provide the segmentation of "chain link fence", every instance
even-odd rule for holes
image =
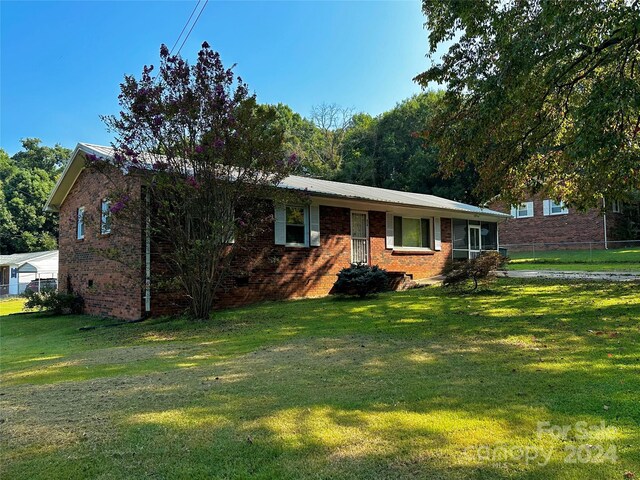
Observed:
[[[537,242],[510,244],[500,244],[501,249],[506,249],[508,253],[530,253],[531,258],[535,258],[537,254],[544,256],[549,252],[559,251],[574,250],[588,251],[590,252],[602,250],[611,250],[633,248],[640,248],[640,240],[613,240],[615,241],[571,242]]]
[[[640,240],[613,240],[605,243],[601,241],[587,242],[538,242],[514,244],[500,244],[501,249],[511,260],[511,264],[517,268],[525,268],[529,266],[537,268],[544,268],[544,266],[552,266],[556,269],[560,269],[563,265],[579,268],[580,264],[589,264],[605,270],[621,270],[640,271]]]

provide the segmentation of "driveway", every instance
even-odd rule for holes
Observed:
[[[499,277],[520,278],[541,278],[564,279],[589,280],[616,281],[640,281],[640,272],[626,272],[622,271],[616,272],[561,271],[549,270],[518,270],[516,271],[500,271],[496,272]]]

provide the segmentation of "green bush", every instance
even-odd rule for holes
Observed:
[[[383,291],[387,288],[388,282],[388,276],[386,271],[376,266],[371,266],[359,264],[352,264],[350,267],[342,269],[338,274],[338,278],[333,287],[332,293],[350,295],[362,297]]]
[[[24,295],[27,300],[25,303],[25,309],[34,309],[40,311],[48,311],[57,314],[62,314],[81,313],[85,303],[80,295],[58,292],[55,290],[44,290],[40,292],[35,292],[27,290]]]
[[[504,267],[509,259],[494,251],[481,252],[482,253],[474,259],[466,260],[448,260],[445,265],[443,272],[445,276],[443,283],[443,287],[449,287],[464,288],[467,284],[472,283],[474,292],[478,287],[479,281],[488,282],[495,278],[495,271]]]

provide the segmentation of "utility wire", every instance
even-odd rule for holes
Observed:
[[[190,22],[193,16],[199,5],[201,0],[198,0],[189,17],[178,37],[175,42],[170,51],[170,54],[172,54],[174,50],[181,38],[183,34]]]
[[[202,13],[206,7],[208,3],[209,0],[205,0],[205,1],[200,11],[192,24],[190,29],[179,48],[176,54],[179,54],[182,48],[188,39],[193,29],[197,23]]]

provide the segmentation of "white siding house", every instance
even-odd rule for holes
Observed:
[[[51,278],[57,278],[58,274],[58,250],[26,253],[7,255],[0,255],[0,296],[11,295],[17,295],[23,293],[28,283],[33,280]]]

